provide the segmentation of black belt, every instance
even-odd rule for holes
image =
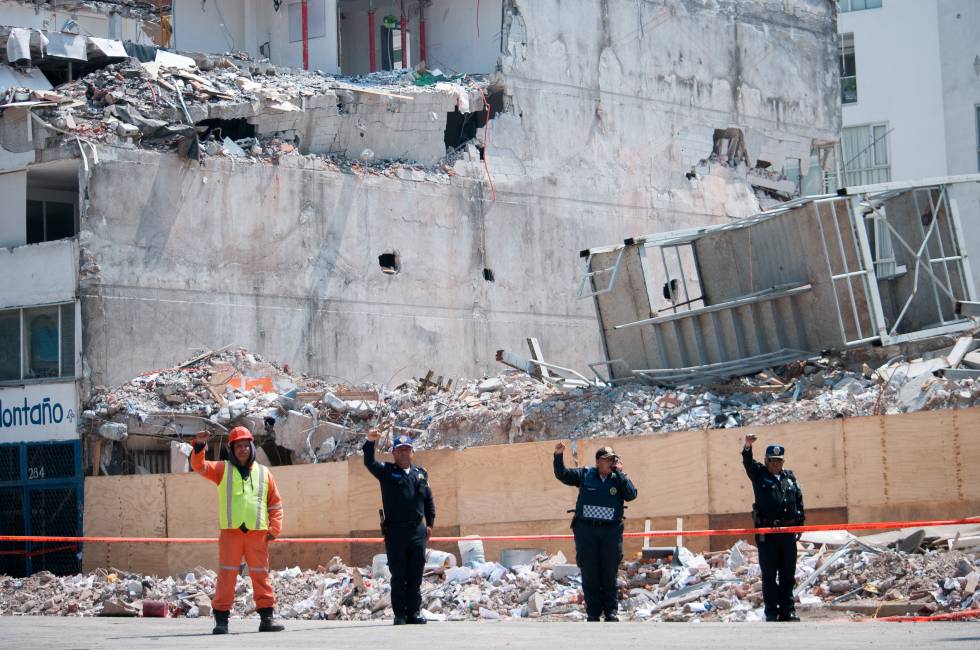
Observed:
[[[794,526],[799,525],[794,521],[776,520],[772,520],[767,522],[762,522],[757,526],[761,528],[782,527]]]
[[[609,521],[609,520],[588,519],[580,517],[575,517],[572,523],[581,523],[595,527],[599,527],[617,525],[621,524],[622,520]]]

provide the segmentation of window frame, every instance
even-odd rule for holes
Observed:
[[[839,58],[840,66],[840,96],[842,106],[856,104],[858,100],[857,68],[856,63],[856,50],[854,32],[846,32],[840,34]],[[853,99],[847,101],[847,96],[845,86],[850,79],[852,87],[850,91],[853,93]],[[854,73],[850,75],[845,74],[848,66],[846,60],[850,55],[850,62]],[[849,46],[846,44],[849,39]]]
[[[837,0],[838,13],[847,13],[875,9],[879,9],[883,7],[883,0],[860,0],[866,4],[862,7],[854,8],[854,2],[857,0]],[[867,6],[867,2],[877,2],[877,4],[873,6]]]
[[[78,313],[78,301],[70,301],[13,307],[0,309],[0,314],[17,313],[19,373],[17,378],[0,378],[0,386],[73,381],[78,380],[78,339],[77,335]],[[30,339],[25,334],[27,325],[25,312],[46,308],[57,308],[57,329],[58,351],[57,374],[53,376],[29,376],[30,365],[28,356],[30,352],[27,348]],[[65,355],[70,351],[65,350],[65,312],[68,307],[72,309],[71,320],[71,359],[66,359]],[[68,374],[63,373],[68,367],[72,371]]]
[[[891,178],[891,168],[889,144],[887,138],[892,130],[887,122],[873,122],[842,127],[841,146],[841,172],[843,176],[841,187],[869,184],[877,182],[889,182]],[[859,152],[847,152],[846,157],[843,149],[846,131],[855,129],[863,129],[869,132],[869,145]],[[872,173],[881,170],[887,170],[886,179],[882,181],[861,182],[851,180],[852,176]],[[871,165],[857,168],[848,168],[848,162],[852,159],[861,155],[870,146]],[[874,134],[881,128],[884,132],[880,139]],[[878,163],[880,153],[884,155],[886,163]],[[876,143],[883,142],[881,146]]]

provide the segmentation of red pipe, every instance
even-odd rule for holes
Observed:
[[[375,11],[371,9],[368,13],[369,39],[369,48],[370,70],[372,73],[377,71],[376,62],[376,54],[375,50],[376,46],[375,25]]]
[[[407,16],[402,12],[401,19],[401,47],[402,67],[406,70],[408,66],[407,51]]]
[[[426,58],[426,36],[425,19],[422,7],[420,5],[419,32],[419,61],[425,62]]]
[[[302,0],[301,6],[302,12],[302,34],[303,56],[303,66],[304,70],[309,70],[309,41],[308,18],[308,5],[307,0]]]

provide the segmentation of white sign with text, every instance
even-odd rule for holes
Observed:
[[[77,438],[78,410],[78,398],[77,387],[74,382],[61,382],[57,383],[34,384],[12,387],[0,387],[0,442],[20,442],[73,439]]]

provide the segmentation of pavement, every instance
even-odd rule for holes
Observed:
[[[966,649],[980,647],[980,622],[893,623],[836,621],[770,624],[762,623],[605,623],[521,621],[442,622],[419,626],[393,627],[389,621],[366,622],[286,621],[287,630],[279,633],[257,634],[258,619],[231,620],[229,636],[212,636],[210,619],[97,618],[1,616],[0,621],[0,646],[8,648],[42,648],[46,650],[94,648],[233,648],[237,650],[252,648],[369,648],[374,647],[433,650],[437,648],[593,648],[690,648],[712,646],[733,648],[787,647],[796,648],[882,648],[917,647]]]

